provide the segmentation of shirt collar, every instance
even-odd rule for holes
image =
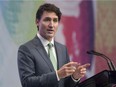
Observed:
[[[49,41],[44,38],[38,33],[37,34],[38,39],[39,38],[45,48],[47,45],[49,44],[47,43],[51,43]],[[51,42],[53,45],[54,47],[54,37]]]

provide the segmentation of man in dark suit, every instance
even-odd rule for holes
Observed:
[[[41,5],[36,14],[36,23],[38,30],[37,34],[34,39],[20,46],[18,52],[18,66],[21,83],[23,87],[74,87],[75,84],[85,75],[86,71],[86,68],[90,65],[88,64],[80,65],[79,63],[75,62],[70,62],[66,47],[63,45],[55,41],[54,38],[56,32],[61,18],[61,13],[59,8],[52,4],[47,3],[42,5]],[[51,44],[51,48],[49,46],[49,44]],[[53,51],[49,51],[50,48]],[[51,55],[53,55],[52,57],[51,59]]]

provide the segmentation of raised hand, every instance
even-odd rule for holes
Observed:
[[[70,62],[66,64],[60,68],[57,72],[60,79],[63,78],[64,78],[73,74],[76,70],[76,66],[78,66],[78,63],[76,62]]]
[[[72,76],[74,79],[79,79],[85,76],[87,67],[89,67],[91,65],[88,63],[83,65],[78,64],[76,67],[76,69]]]

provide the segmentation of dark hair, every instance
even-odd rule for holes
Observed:
[[[46,11],[51,12],[55,12],[58,17],[58,21],[60,21],[62,13],[61,13],[60,9],[53,4],[48,3],[44,3],[46,4],[41,5],[37,11],[36,15],[36,19],[39,19],[40,21],[42,14],[43,16],[43,12]]]

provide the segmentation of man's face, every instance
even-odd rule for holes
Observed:
[[[41,19],[39,21],[37,18],[36,23],[39,28],[39,32],[42,37],[50,41],[51,41],[53,37],[54,37],[57,30],[59,21],[58,22],[58,17],[54,12],[50,12],[44,11],[42,17],[41,15]]]

